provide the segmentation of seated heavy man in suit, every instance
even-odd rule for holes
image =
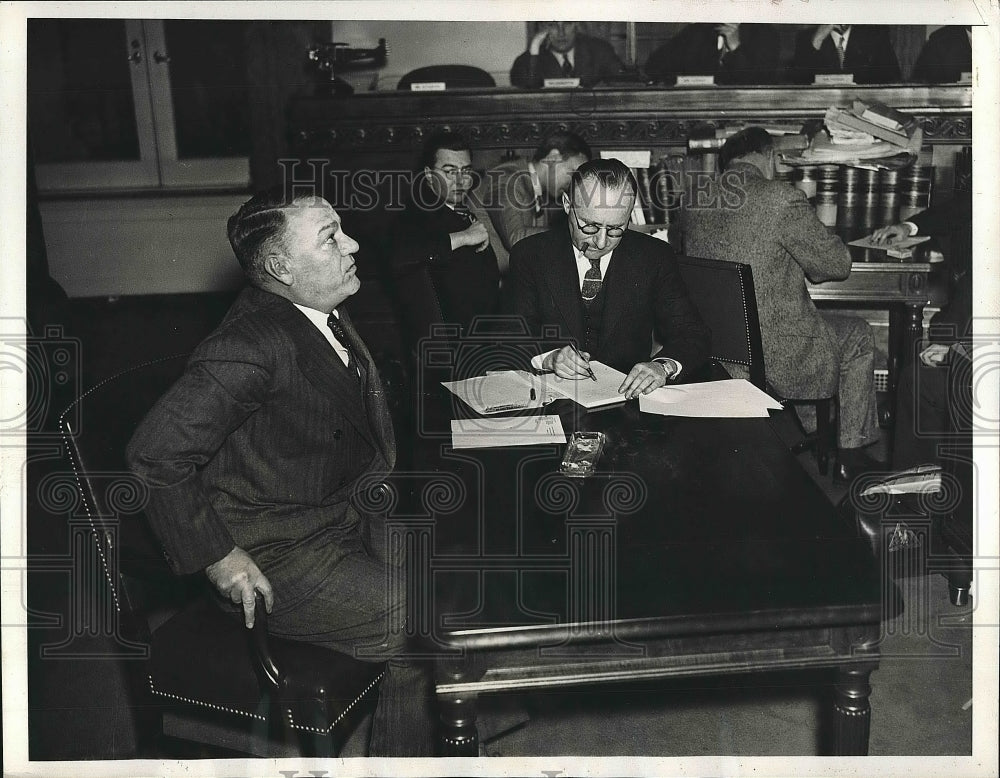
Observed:
[[[540,23],[526,51],[519,55],[513,63],[510,74],[511,85],[535,89],[543,87],[544,79],[579,78],[582,86],[589,87],[602,81],[621,76],[626,69],[610,44],[602,39],[578,33],[578,22],[545,21]]]
[[[592,158],[590,147],[583,138],[571,132],[559,131],[544,139],[530,160],[518,159],[503,163],[489,170],[477,193],[507,251],[524,237],[544,231],[557,223],[562,224],[565,220],[561,199],[563,193],[568,189],[573,172]]]
[[[901,76],[897,58],[890,39],[888,27],[881,25],[842,25],[819,25],[812,29],[802,30],[796,37],[795,49],[790,69],[791,80],[796,83],[812,83],[816,74],[852,74],[856,84],[891,83],[900,81]]]
[[[669,244],[627,229],[638,187],[630,170],[618,160],[594,160],[580,167],[573,176],[569,192],[562,196],[569,225],[526,238],[515,245],[511,254],[511,275],[506,288],[508,313],[523,317],[532,333],[539,333],[543,325],[557,325],[572,343],[536,358],[538,368],[550,369],[563,378],[587,378],[591,357],[628,374],[619,391],[629,399],[653,390],[686,371],[694,372],[706,359],[711,336],[686,293]],[[663,346],[651,357],[653,332]]]
[[[499,303],[499,267],[496,249],[506,252],[489,219],[477,201],[467,197],[475,184],[469,145],[459,134],[445,131],[433,134],[425,144],[421,158],[421,170],[415,179],[412,195],[394,226],[392,237],[392,266],[399,299],[412,336],[418,338],[428,335],[428,326],[438,320],[459,325],[467,332],[475,316],[496,314]],[[429,275],[430,285],[420,283],[424,273]],[[429,312],[439,306],[440,319]]]
[[[254,196],[229,221],[229,239],[249,282],[218,328],[194,352],[182,377],[158,402],[135,432],[126,453],[130,466],[149,486],[148,516],[175,573],[205,573],[234,615],[241,609],[247,626],[253,623],[255,592],[263,593],[273,634],[317,644],[370,661],[390,660],[373,726],[370,752],[381,755],[432,755],[429,679],[423,668],[403,659],[406,600],[390,582],[390,566],[402,561],[387,559],[384,517],[362,514],[353,502],[363,484],[391,471],[396,456],[393,429],[374,362],[341,305],[360,288],[352,255],[359,245],[341,229],[339,216],[323,198],[291,198],[276,191]]]
[[[687,255],[745,263],[751,265],[759,313],[767,381],[787,399],[815,399],[836,395],[839,407],[838,466],[833,477],[839,482],[852,479],[862,471],[882,468],[882,464],[869,458],[863,449],[878,440],[873,367],[874,342],[870,326],[860,318],[818,312],[806,289],[805,279],[815,282],[847,278],[851,268],[850,252],[838,237],[829,233],[799,189],[775,180],[775,149],[766,130],[754,126],[732,136],[719,152],[720,189],[707,207],[689,204],[684,231]]]

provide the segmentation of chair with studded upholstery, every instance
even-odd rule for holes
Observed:
[[[711,359],[720,363],[735,377],[744,377],[760,389],[768,392],[786,407],[801,404],[815,405],[817,424],[816,432],[806,437],[790,449],[795,455],[814,448],[819,470],[824,475],[828,472],[830,453],[835,445],[834,425],[831,416],[832,398],[823,398],[796,400],[784,398],[767,383],[759,319],[751,266],[747,264],[687,256],[681,256],[676,259],[689,296],[712,333]]]
[[[255,625],[251,631],[225,614],[210,599],[204,576],[179,578],[172,573],[141,512],[145,485],[125,468],[125,447],[137,424],[184,369],[186,354],[150,361],[103,382],[79,396],[59,420],[90,529],[102,573],[102,584],[112,588],[117,635],[141,661],[128,661],[132,710],[136,723],[140,757],[226,755],[236,753],[269,757],[337,755],[348,736],[374,705],[384,666],[365,662],[309,644],[268,636],[265,610],[259,597]],[[122,488],[134,498],[122,501]]]

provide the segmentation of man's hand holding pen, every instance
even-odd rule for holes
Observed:
[[[556,376],[566,379],[574,379],[589,378],[596,380],[590,365],[589,353],[580,351],[571,345],[567,345],[547,356],[542,365],[544,370],[551,370]]]
[[[638,363],[630,371],[618,390],[627,399],[632,399],[665,385],[670,378],[678,373],[678,364],[671,359],[666,362],[654,361]],[[567,345],[562,348],[547,355],[542,364],[543,370],[552,372],[560,378],[576,380],[587,378],[597,381],[590,364],[589,352],[579,351],[572,345]]]

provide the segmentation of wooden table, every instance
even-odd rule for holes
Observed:
[[[912,354],[922,336],[924,307],[930,303],[943,304],[946,299],[945,284],[937,282],[931,272],[936,266],[926,262],[906,261],[861,261],[855,260],[848,279],[807,285],[810,296],[820,307],[863,307],[889,310],[888,367],[890,392],[895,392],[901,355]]]
[[[567,401],[559,408],[564,428],[606,431],[608,441],[597,477],[580,481],[557,473],[563,445],[513,449],[451,450],[445,430],[451,413],[463,413],[464,405],[437,399],[421,407],[418,464],[427,483],[401,526],[421,562],[409,572],[416,629],[436,661],[436,691],[440,707],[442,754],[477,754],[476,701],[481,694],[614,682],[827,667],[836,673],[830,750],[836,754],[867,754],[870,715],[868,678],[879,662],[878,638],[884,598],[877,565],[852,525],[845,523],[772,430],[768,419],[680,419],[641,414],[635,400],[617,408],[589,413]]]

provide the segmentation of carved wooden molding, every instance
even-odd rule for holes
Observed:
[[[294,150],[301,155],[348,152],[411,151],[418,149],[430,132],[445,128],[462,129],[476,149],[532,148],[553,130],[570,130],[599,146],[619,144],[623,147],[684,146],[694,127],[709,125],[718,127],[730,124],[776,123],[797,124],[821,118],[829,105],[849,105],[852,99],[878,100],[918,117],[927,143],[971,144],[971,89],[955,85],[926,87],[770,88],[611,91],[577,90],[529,92],[505,90],[429,93],[424,95],[370,93],[345,100],[302,98],[292,103],[289,122]]]
[[[458,119],[405,123],[397,121],[382,124],[377,120],[363,122],[344,122],[328,129],[301,130],[295,134],[296,149],[301,153],[388,148],[399,150],[416,150],[431,133],[445,128],[461,130],[474,148],[534,147],[552,132],[569,130],[580,135],[593,145],[605,146],[616,142],[627,146],[656,144],[684,146],[693,129],[706,126],[721,127],[729,123],[724,121],[702,121],[691,119],[613,119],[583,120],[567,117],[562,119],[509,121],[479,121]],[[923,130],[925,143],[972,143],[972,117],[938,115],[918,117]],[[815,117],[770,116],[757,119],[740,119],[739,124],[769,123],[798,124]]]

